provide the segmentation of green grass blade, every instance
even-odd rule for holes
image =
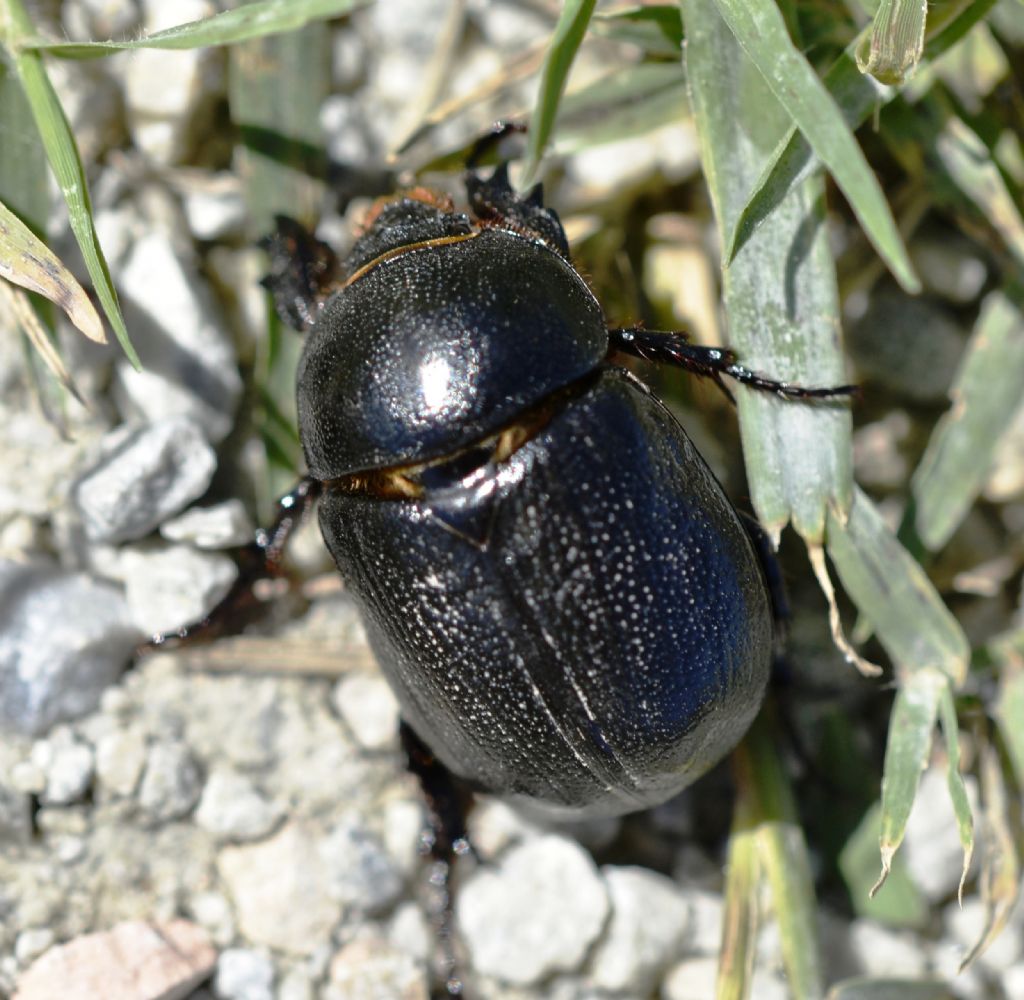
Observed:
[[[681,15],[677,3],[646,6],[638,6],[607,13],[596,13],[591,26],[596,33],[616,41],[639,45],[647,54],[667,58],[679,58],[683,36]]]
[[[822,178],[814,176],[795,189],[723,272],[724,297],[729,327],[729,343],[746,365],[783,379],[808,385],[836,385],[846,381],[839,341],[839,309],[834,266],[826,235]],[[720,234],[728,231],[745,203],[748,190],[761,171],[765,156],[789,124],[788,117],[709,0],[688,0],[683,9],[687,38],[686,65],[704,172],[710,191]],[[740,387],[737,393],[747,474],[753,506],[766,530],[775,537],[789,520],[808,541],[821,541],[828,508],[844,512],[852,497],[850,415],[845,404],[813,406],[796,404]]]
[[[646,133],[660,126],[679,120],[687,108],[686,79],[681,63],[641,63],[600,79],[563,99],[559,110],[557,148],[560,153],[568,153]]]
[[[129,339],[105,258],[102,253],[94,226],[86,178],[78,150],[61,105],[37,53],[22,51],[16,54],[14,62],[50,164],[68,207],[70,223],[104,311],[127,357],[137,369],[142,366]],[[21,0],[7,0],[11,33],[21,38],[32,29]]]
[[[915,292],[921,289],[893,217],[880,186],[847,124],[839,107],[813,69],[790,39],[781,13],[773,0],[716,0],[716,5],[746,53],[758,68],[770,88],[835,179],[870,241],[895,277],[906,290]]]
[[[882,868],[880,876],[872,890],[873,895],[882,887],[890,871],[893,857],[903,839],[921,775],[928,763],[940,701],[949,684],[949,678],[938,670],[921,670],[910,676],[897,693],[890,721],[882,784],[881,817],[879,840]]]
[[[964,682],[969,658],[969,647],[961,626],[946,607],[920,565],[899,542],[868,497],[857,488],[846,524],[831,515],[828,524],[827,550],[846,591],[873,628],[895,664],[900,678],[906,678],[920,671],[941,671],[957,687]]]
[[[751,192],[747,203],[724,242],[726,260],[731,261],[740,247],[792,188],[820,166],[820,162],[802,133],[793,124],[780,141]],[[824,82],[850,128],[857,129],[876,108],[892,99],[897,91],[879,85],[873,78],[862,74],[856,63],[856,52],[866,34],[849,45],[827,72]],[[959,0],[941,11],[936,11],[930,20],[925,55],[932,60],[949,49],[995,5],[996,0]]]
[[[887,881],[887,890],[873,896],[869,894],[878,877],[878,848],[881,826],[881,802],[876,802],[864,815],[854,831],[848,838],[839,855],[839,867],[856,915],[895,927],[921,929],[927,927],[931,914],[931,908],[911,878],[900,855],[894,856]]]
[[[994,292],[987,298],[950,392],[952,406],[937,424],[911,481],[916,533],[928,550],[938,550],[948,541],[981,490],[1001,435],[1010,425],[1023,402],[1021,388],[1024,384],[1024,317],[1019,296],[1015,302],[1010,293]]]
[[[760,868],[770,885],[789,988],[796,1000],[814,1000],[823,994],[823,980],[819,957],[816,903],[806,844],[787,776],[777,754],[770,724],[770,713],[762,712],[734,756],[740,797],[749,797],[749,818],[755,830]]]
[[[0,201],[0,276],[22,287],[46,297],[64,310],[73,324],[87,337],[97,343],[106,343],[106,337],[101,321],[85,291],[74,276],[48,247],[35,237],[28,227]]]
[[[564,0],[563,9],[552,36],[543,67],[537,101],[530,121],[528,145],[522,184],[525,188],[531,185],[536,177],[543,154],[546,148],[557,116],[560,100],[576,53],[582,41],[597,0]]]
[[[960,769],[961,759],[959,740],[959,728],[952,691],[947,683],[940,693],[939,713],[943,734],[947,749],[947,784],[956,820],[964,858],[957,898],[962,906],[964,886],[974,853],[974,828],[973,815],[967,792]]]
[[[872,977],[867,976],[851,978],[837,983],[829,990],[826,1000],[954,1000],[956,996],[945,982],[922,979],[902,979],[894,977]]]
[[[759,924],[759,894],[760,870],[754,797],[748,783],[744,780],[738,787],[727,851],[725,894],[722,932],[715,1000],[743,1000],[750,996]],[[737,750],[737,767],[743,750]]]
[[[31,108],[12,66],[0,57],[0,190],[0,200],[42,240],[46,239],[46,229],[51,203],[46,155],[36,129]]]
[[[857,61],[861,72],[872,75],[882,83],[890,85],[900,85],[916,68],[923,53],[927,7],[927,0],[882,0],[874,16],[870,37],[864,51],[858,54]]]
[[[147,48],[179,50],[233,44],[269,35],[297,30],[311,21],[341,16],[364,4],[369,0],[259,0],[195,21],[186,23],[136,39],[75,43],[32,38],[21,39],[21,47],[69,58],[94,58],[125,50]]]

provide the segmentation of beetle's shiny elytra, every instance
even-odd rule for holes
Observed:
[[[572,815],[620,814],[660,803],[697,778],[735,745],[758,711],[768,675],[773,625],[763,574],[746,531],[711,472],[673,416],[641,382],[608,360],[611,349],[631,349],[633,331],[608,331],[601,308],[570,261],[558,217],[535,196],[519,199],[500,172],[491,180],[469,179],[471,216],[456,212],[442,199],[416,194],[385,205],[352,250],[339,286],[313,324],[297,376],[300,430],[310,474],[323,485],[319,516],[323,535],[365,622],[371,644],[399,700],[404,718],[447,767],[481,789]]]

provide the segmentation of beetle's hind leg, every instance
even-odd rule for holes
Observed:
[[[670,364],[701,376],[710,378],[731,401],[735,402],[734,396],[722,380],[722,375],[755,389],[774,393],[784,398],[798,400],[831,399],[856,395],[859,390],[855,384],[826,387],[809,387],[770,378],[738,364],[732,350],[720,347],[709,347],[691,344],[683,332],[650,331],[637,327],[609,329],[610,348],[653,362]]]
[[[451,881],[456,860],[471,851],[466,831],[466,820],[473,801],[472,791],[440,762],[403,719],[400,728],[400,735],[409,770],[419,780],[427,807],[427,823],[421,837],[421,853],[430,858],[428,907],[440,947],[440,978],[443,982],[443,996],[458,996],[462,994],[462,983],[454,946],[454,911]]]
[[[276,518],[269,528],[258,530],[252,542],[236,551],[235,557],[240,573],[226,596],[203,619],[172,632],[156,634],[138,648],[140,652],[172,649],[188,644],[208,642],[223,636],[237,634],[248,624],[262,615],[266,603],[257,595],[257,586],[262,581],[279,577],[282,572],[282,558],[286,544],[293,531],[303,520],[320,494],[321,484],[306,476],[293,489],[278,500]]]
[[[340,282],[341,267],[338,258],[330,247],[318,239],[300,223],[290,217],[279,215],[275,217],[275,231],[262,239],[260,244],[269,256],[270,272],[260,281],[272,294],[277,314],[285,324],[299,332],[306,332],[313,326],[322,305]]]

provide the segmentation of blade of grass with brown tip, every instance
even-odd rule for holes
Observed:
[[[137,370],[141,368],[138,357],[129,339],[105,258],[100,247],[94,225],[85,172],[65,115],[38,53],[18,49],[18,42],[32,32],[32,26],[21,0],[7,0],[9,37],[15,52],[13,61],[33,114],[47,157],[68,207],[70,223],[104,311],[128,359]]]
[[[24,288],[42,295],[63,309],[73,324],[88,338],[98,343],[106,343],[106,337],[101,321],[85,291],[74,276],[48,247],[35,237],[28,227],[0,202],[0,276]]]

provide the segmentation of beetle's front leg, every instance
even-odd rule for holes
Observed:
[[[650,331],[637,327],[609,329],[610,348],[653,362],[670,364],[701,376],[710,378],[731,401],[735,402],[733,395],[722,380],[723,374],[755,389],[774,393],[784,398],[801,400],[826,399],[855,395],[859,390],[856,385],[843,385],[831,387],[809,387],[769,378],[738,364],[734,353],[727,348],[702,346],[689,343],[686,333],[679,331]]]
[[[260,281],[272,294],[277,314],[286,325],[302,334],[311,329],[323,304],[340,282],[341,267],[338,258],[330,247],[318,239],[301,224],[290,217],[279,215],[275,217],[275,231],[261,240],[261,246],[269,256],[270,272]]]
[[[256,586],[260,581],[280,576],[283,551],[294,529],[301,523],[320,494],[322,484],[306,476],[290,491],[278,500],[276,517],[270,528],[259,528],[252,542],[238,550],[235,557],[239,568],[239,574],[226,596],[201,620],[171,632],[157,634],[140,647],[141,651],[176,648],[187,643],[206,642],[238,632],[262,613],[264,603],[256,593]]]

